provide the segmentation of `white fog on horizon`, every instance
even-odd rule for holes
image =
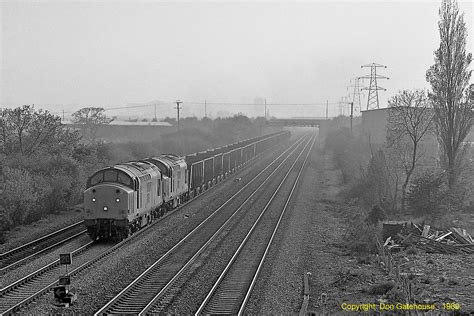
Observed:
[[[207,108],[208,115],[215,116],[241,112],[249,116],[263,115],[263,106],[254,104],[266,100],[271,115],[281,117],[325,115],[325,101],[329,101],[330,117],[346,111],[335,104],[352,92],[349,79],[370,74],[370,69],[360,66],[374,62],[388,66],[379,73],[391,78],[378,83],[388,90],[379,92],[381,107],[385,107],[389,98],[403,89],[427,89],[426,71],[434,62],[433,52],[439,45],[438,12],[441,1],[307,1],[221,2],[101,1],[25,1],[1,1],[0,99],[1,107],[15,107],[29,103],[56,113],[63,111],[69,113],[87,105],[108,108],[158,102],[159,117],[174,116],[173,102],[178,99],[184,101],[182,116],[204,116],[204,100],[210,103]],[[468,34],[467,51],[473,53],[473,1],[459,1],[459,9],[463,12]],[[110,111],[111,115],[134,115],[141,117],[153,115],[152,107]],[[361,100],[364,109],[366,99]],[[227,103],[219,106],[212,103]]]

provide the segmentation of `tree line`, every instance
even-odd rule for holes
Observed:
[[[252,120],[242,115],[227,118],[196,120],[184,120],[180,131],[161,136],[149,143],[105,143],[96,137],[97,131],[102,125],[110,123],[112,119],[106,116],[103,108],[85,108],[73,113],[74,125],[68,126],[61,123],[60,117],[29,105],[12,109],[0,109],[0,233],[15,226],[37,220],[47,214],[61,212],[82,201],[82,195],[87,177],[99,168],[113,164],[168,152],[182,155],[221,146],[258,135],[261,131],[259,120]]]

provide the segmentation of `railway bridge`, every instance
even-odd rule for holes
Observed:
[[[276,118],[267,121],[268,126],[269,125],[276,126],[292,126],[313,127],[319,127],[327,121],[329,119],[323,118]]]

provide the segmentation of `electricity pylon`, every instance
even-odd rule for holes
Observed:
[[[356,77],[350,80],[351,84],[354,80],[354,84],[352,85],[347,86],[347,90],[349,91],[349,88],[353,88],[352,98],[353,110],[355,116],[359,114],[362,108],[361,99],[360,79],[362,79],[360,77]]]
[[[359,78],[364,79],[370,79],[370,83],[368,88],[366,87],[362,88],[362,90],[369,90],[367,102],[367,110],[376,108],[377,110],[379,107],[378,90],[386,91],[386,89],[377,85],[377,79],[389,79],[388,77],[377,75],[377,67],[387,68],[387,66],[382,65],[374,63],[369,64],[361,66],[361,68],[367,67],[371,67],[371,72],[370,76],[364,76]]]

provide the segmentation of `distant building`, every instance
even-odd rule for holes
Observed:
[[[389,112],[389,108],[379,108],[381,109],[365,110],[361,111],[362,115],[362,120],[361,127],[362,137],[367,141],[374,144],[380,145],[385,143],[386,139],[386,128]]]

